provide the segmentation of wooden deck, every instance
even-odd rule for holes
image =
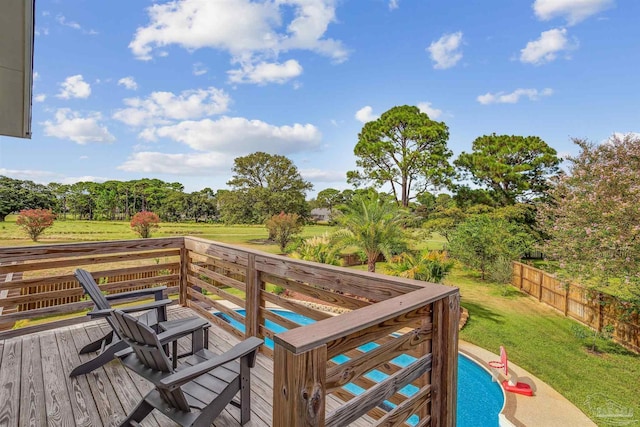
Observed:
[[[117,360],[84,376],[69,379],[68,374],[78,363],[90,359],[92,355],[78,355],[79,348],[108,331],[109,327],[104,321],[62,328],[0,341],[2,356],[0,363],[0,426],[117,426],[124,417],[151,388],[150,383],[126,369]],[[271,425],[272,363],[267,357],[260,356],[256,368],[252,373],[252,420],[250,426],[267,426]],[[223,351],[231,347],[238,340],[226,333],[213,328],[210,334],[210,348]],[[239,409],[232,407],[216,420],[214,426],[238,426]],[[176,426],[171,420],[154,412],[153,417],[144,421],[145,426]],[[193,311],[180,307],[172,307],[169,311],[170,319],[193,316]],[[180,343],[185,346],[189,345],[188,338]]]
[[[0,421],[1,427],[28,426],[116,426],[151,388],[150,383],[128,370],[118,361],[114,361],[84,376],[69,379],[68,374],[77,364],[89,359],[93,355],[78,355],[78,350],[84,345],[108,332],[110,327],[103,321],[95,321],[0,341]],[[273,361],[260,353],[255,367],[252,371],[251,396],[252,418],[247,427],[267,427],[272,425]],[[210,329],[209,348],[213,351],[223,352],[239,341],[236,337],[214,326]],[[239,425],[239,409],[229,406],[211,425],[218,427]],[[154,411],[153,417],[148,417],[142,425],[147,426],[176,427],[174,422]],[[191,309],[173,305],[168,312],[170,320],[197,315]],[[188,337],[179,341],[183,351],[190,346]],[[357,425],[369,426],[372,420],[362,419]]]

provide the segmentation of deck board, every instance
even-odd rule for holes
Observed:
[[[22,372],[20,396],[20,400],[22,404],[20,407],[20,424],[26,426],[38,426],[46,424],[46,415],[44,399],[44,387],[42,370],[40,341],[37,335],[31,335],[22,340]]]
[[[0,387],[0,426],[12,426],[19,425],[18,419],[19,417],[19,404],[21,380],[21,353],[22,345],[21,341],[17,340],[5,343],[2,354],[2,363],[0,366],[0,383],[3,387]]]
[[[87,375],[69,378],[68,374],[73,367],[92,358],[93,354],[79,355],[78,351],[86,344],[110,331],[105,321],[96,321],[57,329],[0,341],[0,427],[27,426],[117,426],[126,415],[152,387],[149,382],[123,367],[119,361],[113,361]],[[270,427],[272,418],[273,384],[273,360],[259,353],[255,367],[251,371],[251,420],[245,427]],[[222,353],[238,343],[238,339],[231,334],[214,326],[209,332],[209,347],[212,352]],[[240,414],[239,409],[229,405],[212,425],[216,427],[238,427]],[[143,423],[143,427],[174,427],[178,425],[155,410]],[[196,316],[196,312],[184,307],[169,307],[169,318],[173,319]],[[179,346],[182,353],[192,345],[188,339],[180,339]],[[352,426],[370,426],[370,421],[359,420]],[[327,406],[328,411],[337,404],[331,396]]]

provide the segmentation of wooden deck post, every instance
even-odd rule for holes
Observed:
[[[301,427],[325,427],[325,387],[327,363],[327,346],[323,345],[299,354],[294,354],[277,342],[275,343],[274,366],[273,427],[288,427],[292,426]]]
[[[433,334],[432,345],[433,363],[431,379],[432,387],[431,425],[452,427],[456,427],[457,377],[458,329],[460,313],[459,294],[454,294],[433,303]]]
[[[187,299],[188,277],[189,251],[185,248],[183,242],[183,246],[180,250],[180,261],[179,284],[179,303],[183,306],[187,306]]]
[[[249,337],[253,336],[262,338],[260,331],[261,317],[260,307],[262,307],[260,294],[263,286],[260,277],[260,272],[256,269],[255,254],[250,253],[247,260],[246,283],[246,313],[245,336]]]

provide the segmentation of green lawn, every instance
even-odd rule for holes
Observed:
[[[576,336],[575,329],[583,327],[533,299],[522,294],[514,288],[508,287],[506,296],[502,286],[482,282],[476,273],[457,268],[444,282],[459,287],[461,291],[461,305],[469,311],[470,316],[467,324],[460,334],[460,338],[497,353],[500,345],[504,345],[512,361],[549,384],[593,419],[595,415],[586,404],[588,398],[599,394],[626,408],[631,408],[640,419],[640,356],[608,340],[597,340],[597,352],[592,352],[586,341]]]

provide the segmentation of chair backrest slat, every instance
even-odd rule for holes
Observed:
[[[113,316],[120,331],[123,340],[129,344],[140,361],[147,367],[152,370],[166,372],[173,372],[172,363],[166,355],[162,347],[154,330],[134,317],[124,313],[119,310],[113,310]],[[185,411],[190,411],[189,405],[181,388],[171,391],[164,389],[158,389],[161,395],[166,402],[173,407]]]
[[[96,306],[97,309],[102,310],[111,308],[111,307],[108,301],[102,293],[98,285],[95,281],[92,276],[88,271],[81,269],[76,269],[74,274],[86,293],[87,293]]]

